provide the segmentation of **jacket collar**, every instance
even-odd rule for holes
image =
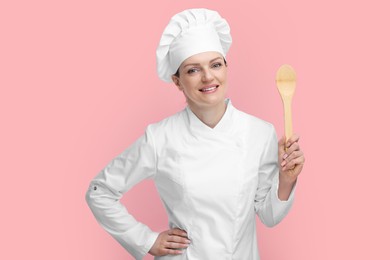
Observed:
[[[212,128],[208,126],[199,119],[192,111],[188,105],[187,105],[186,109],[186,113],[189,124],[190,130],[193,131],[204,133],[226,133],[232,130],[231,127],[233,123],[233,119],[234,113],[235,108],[233,106],[231,100],[227,98],[225,101],[226,105],[227,103],[227,107],[225,112],[221,119],[218,123],[214,128]]]

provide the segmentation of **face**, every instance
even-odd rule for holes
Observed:
[[[179,90],[183,92],[187,100],[188,105],[192,108],[196,108],[200,109],[205,108],[210,108],[214,106],[223,105],[225,100],[227,79],[227,68],[224,62],[223,56],[217,52],[204,52],[192,56],[183,61],[179,69],[180,77],[172,76],[173,81]]]

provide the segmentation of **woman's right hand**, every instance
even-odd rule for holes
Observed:
[[[160,233],[152,247],[149,251],[150,254],[154,256],[162,256],[170,254],[173,255],[178,255],[183,253],[183,249],[187,248],[191,242],[188,238],[187,233],[183,230],[176,228],[172,228],[174,229],[167,230],[161,233]]]

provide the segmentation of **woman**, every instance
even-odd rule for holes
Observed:
[[[172,81],[185,96],[188,106],[183,110],[159,122],[148,126],[144,135],[106,166],[92,181],[86,196],[87,201],[98,222],[137,259],[142,259],[148,252],[158,259],[247,259],[259,259],[256,236],[255,219],[256,214],[266,226],[274,226],[284,218],[292,205],[296,180],[303,167],[304,157],[298,145],[299,138],[295,135],[286,142],[283,137],[277,144],[275,130],[271,124],[236,109],[226,97],[227,79],[226,55],[231,43],[230,30],[227,23],[217,12],[204,9],[190,9],[174,15],[164,31],[157,49],[157,65],[159,77],[165,81]],[[145,178],[153,178],[169,217],[169,229],[158,234],[133,218],[119,201],[123,194]]]

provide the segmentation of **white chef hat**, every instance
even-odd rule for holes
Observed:
[[[215,51],[221,53],[225,58],[232,41],[230,33],[230,28],[226,20],[221,17],[218,12],[201,8],[203,9],[189,9],[181,12],[173,16],[163,32],[158,46],[156,51],[157,65],[157,72],[160,79],[167,82],[172,82],[171,76],[175,74],[181,63],[190,56],[200,53],[210,51]]]

